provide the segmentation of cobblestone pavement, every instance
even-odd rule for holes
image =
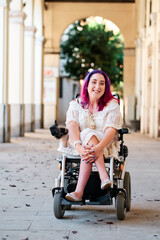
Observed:
[[[139,133],[135,133],[125,136],[125,142],[129,149],[129,153],[127,169],[130,172],[132,181],[132,204],[131,211],[127,213],[124,221],[116,220],[115,206],[76,206],[69,211],[66,211],[65,216],[62,220],[57,220],[53,214],[53,202],[51,190],[54,186],[54,179],[58,174],[58,164],[56,160],[56,150],[59,142],[53,139],[48,130],[41,129],[33,133],[26,133],[24,138],[13,138],[11,143],[0,144],[0,174],[1,178],[0,185],[1,192],[0,199],[0,239],[5,240],[58,240],[62,239],[77,240],[89,240],[97,238],[100,240],[109,239],[117,240],[122,239],[137,240],[160,240],[160,186],[159,182],[160,172],[160,141],[143,136]]]

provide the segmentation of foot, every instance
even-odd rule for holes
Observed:
[[[73,202],[77,202],[82,201],[82,198],[80,198],[77,196],[76,195],[78,194],[74,193],[67,193],[67,195],[65,197],[66,199]]]
[[[101,185],[101,189],[103,190],[109,187],[110,185],[111,187],[111,182],[112,184],[111,180],[108,179],[104,181]]]

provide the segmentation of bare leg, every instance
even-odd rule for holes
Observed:
[[[86,161],[82,161],[82,158],[81,161],[80,170],[79,174],[78,181],[75,192],[72,193],[78,198],[82,198],[84,190],[85,187],[90,175],[92,169],[92,165],[91,163],[87,163],[86,165]],[[103,156],[103,152],[101,152],[101,153],[98,158],[97,160],[96,158],[95,164],[98,170],[102,184],[106,179],[109,179],[108,173],[107,173],[105,165]],[[94,136],[93,136],[88,143],[91,147],[92,144],[95,145],[99,143],[98,139]]]
[[[77,184],[76,189],[74,193],[75,196],[79,198],[81,198],[83,195],[84,189],[89,178],[92,168],[92,164],[91,163],[87,163],[86,165],[86,161],[82,161],[82,160],[81,158],[80,170]]]
[[[95,165],[99,173],[100,178],[102,183],[107,179],[109,179],[108,173],[107,173],[105,165],[103,156],[103,152],[102,151],[97,159],[96,158]],[[95,137],[97,136],[94,136],[90,139],[89,144],[92,145],[92,144],[95,145],[99,143],[99,142],[97,138]]]

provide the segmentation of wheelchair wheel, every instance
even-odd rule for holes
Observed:
[[[116,211],[117,219],[120,220],[124,220],[125,218],[126,209],[125,206],[125,198],[123,193],[121,192],[119,192],[116,197]]]
[[[71,206],[73,205],[65,205],[65,210],[71,210]]]
[[[61,196],[60,192],[56,192],[54,198],[54,213],[55,217],[59,219],[63,218],[65,211],[65,205],[62,205],[61,202]]]
[[[125,172],[124,181],[124,187],[126,191],[126,211],[130,211],[131,205],[131,182],[130,173],[129,172]]]

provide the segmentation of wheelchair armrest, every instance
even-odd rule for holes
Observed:
[[[119,142],[121,139],[122,143],[123,145],[123,135],[126,134],[130,134],[130,129],[128,128],[123,128],[119,130],[118,129],[119,137]]]
[[[68,133],[68,130],[65,128],[61,128],[54,125],[52,125],[51,127],[50,125],[50,130],[52,137],[53,135],[56,139],[60,139],[60,138]]]
[[[128,128],[123,128],[119,130],[118,129],[118,133],[121,135],[126,134],[130,134],[130,129]]]

